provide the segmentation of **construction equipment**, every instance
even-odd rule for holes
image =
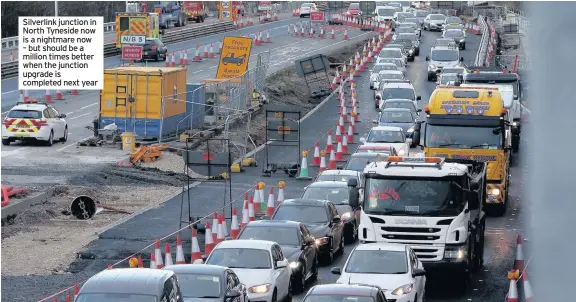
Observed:
[[[182,1],[160,1],[159,3],[154,5],[154,12],[159,14],[159,25],[161,29],[165,29],[169,28],[173,26],[178,27],[186,26],[188,18],[185,12],[184,5]]]
[[[168,148],[168,145],[165,144],[161,145],[155,145],[141,146],[135,149],[130,155],[130,159],[131,163],[135,165],[141,162],[147,163],[155,161],[159,159],[162,154],[161,150],[162,151]]]
[[[205,5],[203,1],[184,1],[183,3],[184,9],[184,13],[186,14],[188,22],[189,21],[194,21],[197,23],[204,22],[206,14],[206,9]]]

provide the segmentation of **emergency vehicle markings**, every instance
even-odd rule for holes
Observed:
[[[101,90],[103,85],[104,51],[102,47],[104,38],[103,17],[19,17],[19,49],[18,53],[19,61],[19,90]]]

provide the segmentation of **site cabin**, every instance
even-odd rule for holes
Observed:
[[[184,1],[183,4],[185,13],[188,21],[193,21],[197,23],[199,23],[204,22],[206,13],[206,7],[204,2],[202,1]]]
[[[484,207],[487,212],[500,216],[504,214],[508,200],[508,195],[511,141],[510,125],[508,121],[508,113],[504,106],[502,98],[498,88],[441,86],[434,90],[427,105],[424,110],[427,118],[424,131],[424,152],[426,156],[460,159],[467,159],[487,162],[487,193],[484,202]]]
[[[471,280],[471,274],[479,269],[483,264],[485,217],[482,207],[486,184],[486,163],[480,161],[430,157],[412,157],[390,156],[386,158],[380,156],[377,160],[368,164],[363,171],[364,183],[359,185],[356,178],[348,179],[349,195],[349,204],[355,209],[360,208],[360,225],[357,233],[361,244],[379,242],[405,244],[411,247],[422,262],[426,270],[438,270],[451,279],[455,289],[465,291]],[[360,200],[359,188],[364,189],[363,200]]]
[[[144,36],[147,38],[160,38],[159,17],[158,13],[128,13],[125,12],[121,13],[116,13],[115,23],[116,41],[116,48],[122,48],[122,36]]]

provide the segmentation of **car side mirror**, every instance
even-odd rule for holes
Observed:
[[[315,244],[315,239],[311,238],[312,237],[307,237],[306,239],[305,237],[304,244],[306,246],[311,246]]]
[[[373,124],[378,124],[378,120],[372,120]]]
[[[462,57],[460,57],[460,62],[463,62],[464,60],[464,58]]]
[[[231,289],[227,292],[226,297],[227,298],[237,298],[241,296],[241,293],[236,289]]]
[[[364,144],[365,142],[366,144],[366,138],[362,137],[359,139],[360,142]]]
[[[337,168],[337,170],[343,170],[344,167],[342,165],[338,165]]]
[[[331,273],[337,275],[341,275],[342,272],[340,267],[334,267],[331,269]]]
[[[417,96],[416,99],[417,100],[421,100],[421,96]]]
[[[66,114],[61,114],[57,117],[62,118],[66,118]]]
[[[425,270],[416,268],[415,270],[414,268],[413,274],[412,272],[413,277],[421,277],[426,275],[426,271]]]
[[[417,109],[416,112],[422,112],[422,109]]]
[[[284,268],[288,266],[288,261],[286,260],[280,260],[282,261],[276,261],[278,262],[276,264],[277,268]]]
[[[430,61],[430,60],[429,56],[426,56],[425,59],[425,61]]]
[[[342,221],[340,216],[336,216],[332,218],[331,222],[337,224],[335,223],[340,223]]]

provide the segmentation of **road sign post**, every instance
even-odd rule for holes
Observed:
[[[143,48],[142,46],[128,45],[124,45],[122,46],[121,59],[124,61],[137,61],[142,60]]]

